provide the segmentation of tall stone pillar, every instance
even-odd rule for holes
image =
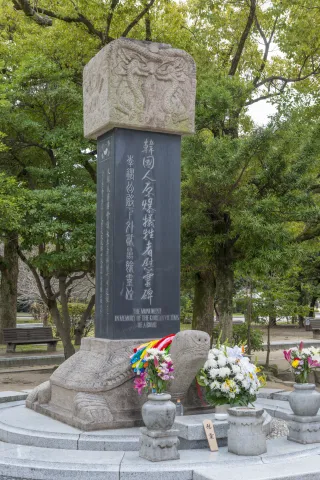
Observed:
[[[159,338],[179,331],[180,321],[180,143],[181,135],[194,132],[195,80],[195,65],[193,60],[186,52],[172,48],[165,44],[138,41],[122,38],[104,47],[84,68],[84,128],[86,137],[97,139],[98,149],[97,249],[96,278],[96,337],[112,339],[134,339]]]

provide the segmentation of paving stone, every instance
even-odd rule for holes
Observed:
[[[272,398],[275,400],[288,401],[291,391],[282,391],[284,392],[275,393]]]
[[[284,389],[276,389],[266,388],[262,388],[258,391],[257,398],[259,399],[261,398],[270,399],[274,398],[274,394],[276,394],[284,391],[282,390]]]

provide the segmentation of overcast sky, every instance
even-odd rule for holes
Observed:
[[[259,102],[249,106],[248,110],[253,120],[257,125],[261,126],[265,125],[268,121],[268,117],[276,112],[276,107],[265,101],[261,101]]]

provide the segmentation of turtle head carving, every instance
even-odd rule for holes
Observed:
[[[174,338],[171,345],[170,354],[175,369],[174,378],[170,387],[169,390],[174,399],[178,398],[183,399],[186,394],[189,387],[198,372],[203,366],[207,358],[210,347],[210,338],[208,334],[202,331],[192,330],[186,330],[178,333]]]

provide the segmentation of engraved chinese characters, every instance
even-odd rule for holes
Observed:
[[[141,299],[149,301],[151,307],[153,296],[153,282],[154,270],[153,257],[154,243],[155,221],[155,196],[156,180],[153,176],[154,166],[155,168],[154,148],[154,144],[153,140],[147,138],[144,142],[143,155],[143,167],[146,172],[143,177],[143,188],[142,192],[143,196],[142,207],[143,213],[143,239],[144,243],[143,260],[142,264],[143,270],[144,291]]]
[[[108,242],[99,241],[100,231],[97,240],[97,261],[99,273],[97,277],[97,293],[96,336],[104,338],[155,338],[179,331],[180,226],[180,136],[119,129],[115,130],[98,139],[98,183],[108,177],[102,175],[105,158],[103,152],[108,141],[111,147],[111,156],[108,161],[109,183],[111,187],[111,200],[107,202],[106,187],[99,184],[98,193],[98,220],[101,224],[99,228],[106,230],[106,215],[108,215],[110,237]],[[109,304],[103,294],[109,288]],[[109,280],[104,279],[104,275],[108,275]],[[106,213],[108,203],[110,211]]]
[[[100,319],[106,318],[110,315],[112,308],[112,297],[110,292],[112,280],[112,260],[111,256],[112,248],[112,234],[113,212],[111,203],[112,201],[112,185],[113,173],[112,150],[112,136],[107,136],[103,141],[98,144],[98,155],[99,159],[98,166],[98,196],[100,203],[97,209],[97,238],[96,242],[97,248],[97,252],[103,252],[103,254],[97,255],[96,268],[96,318]]]
[[[125,203],[127,211],[126,232],[126,288],[125,299],[131,301],[133,300],[133,296],[134,292],[133,290],[134,268],[134,257],[133,253],[134,241],[134,224],[133,220],[134,204],[134,159],[132,155],[128,155],[126,161],[127,165],[126,172],[126,203]]]
[[[106,46],[89,62],[84,71],[84,133],[87,138],[96,138],[100,135],[115,127],[119,127],[179,134],[185,134],[194,132],[194,111],[196,84],[196,76],[194,60],[186,52],[173,48],[169,45],[150,42],[144,42],[122,38],[112,42]]]

